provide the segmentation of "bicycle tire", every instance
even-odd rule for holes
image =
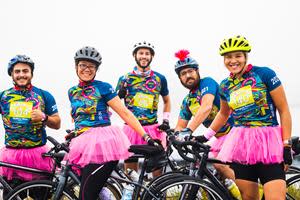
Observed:
[[[229,198],[218,189],[215,186],[208,182],[197,178],[185,175],[181,175],[183,176],[178,176],[175,178],[171,178],[167,181],[163,182],[159,185],[158,185],[154,188],[149,188],[151,193],[155,194],[156,198],[159,199],[191,199],[196,200],[194,199],[201,200],[220,200],[227,199]],[[145,191],[144,195],[142,196],[142,200],[150,200],[155,199],[150,195],[148,191]],[[194,196],[190,196],[189,192],[192,187],[197,187],[198,189],[196,197]],[[185,189],[187,191],[182,191]]]
[[[55,183],[51,181],[47,180],[37,180],[35,181],[27,182],[20,185],[15,188],[6,196],[6,200],[28,199],[42,200],[45,199],[45,200],[49,199],[53,196],[55,189]],[[77,200],[78,198],[72,193],[68,190],[64,189],[62,195],[61,200]]]
[[[286,182],[287,191],[286,195],[286,199],[291,200],[296,200],[300,199],[300,174],[293,176],[287,179]]]

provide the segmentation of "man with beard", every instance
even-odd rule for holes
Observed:
[[[140,42],[134,45],[133,51],[133,55],[136,62],[136,65],[133,70],[120,78],[117,85],[118,97],[123,98],[126,106],[137,118],[145,130],[151,138],[159,140],[164,147],[166,144],[166,135],[164,131],[170,128],[169,124],[170,106],[170,100],[166,77],[157,72],[150,69],[150,65],[155,53],[153,44],[143,41],[145,42]],[[146,144],[145,140],[131,128],[127,125],[124,125],[124,131],[132,144]],[[161,125],[158,125],[157,114],[159,99],[160,94],[162,96],[163,102],[163,121]],[[138,170],[137,159],[131,158],[125,161],[125,169],[131,169]],[[160,174],[160,170],[153,172],[153,176],[156,176]]]
[[[42,153],[47,152],[50,148],[46,144],[46,126],[55,129],[60,129],[60,118],[58,114],[56,103],[52,95],[48,92],[32,85],[31,82],[35,65],[33,61],[26,55],[18,55],[11,59],[8,65],[8,73],[12,78],[14,86],[11,88],[0,93],[0,112],[2,116],[5,132],[5,147],[1,148],[0,157],[1,161],[39,169],[51,171],[53,166],[52,158],[43,158]],[[32,180],[37,178],[39,176],[10,168],[1,168],[0,174],[12,182],[20,182]]]
[[[185,137],[190,137],[195,130],[202,124],[207,128],[212,122],[219,110],[220,106],[219,85],[211,77],[200,78],[199,70],[199,66],[196,60],[189,56],[189,51],[185,50],[181,50],[174,54],[179,59],[175,65],[175,70],[183,86],[189,90],[189,94],[183,100],[177,124],[175,130],[180,132],[178,134],[179,139],[183,139]],[[232,118],[230,116],[228,122],[224,121],[224,125],[215,136],[217,139],[212,142],[210,156],[216,157],[226,137],[232,126],[233,122]],[[214,166],[223,178],[229,178],[234,179],[234,172],[226,165],[215,164]],[[202,143],[206,142],[214,135],[203,135],[195,137],[195,139]]]

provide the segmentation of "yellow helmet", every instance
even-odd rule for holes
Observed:
[[[226,53],[236,51],[242,51],[249,52],[251,51],[251,47],[248,41],[245,37],[238,35],[227,39],[224,39],[220,46],[219,51],[220,55],[222,56]]]

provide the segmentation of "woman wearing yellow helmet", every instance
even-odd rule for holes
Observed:
[[[259,198],[258,191],[258,180],[264,185],[264,194],[266,199],[285,199],[285,195],[286,189],[284,168],[286,169],[292,162],[291,148],[290,144],[291,130],[291,116],[283,87],[279,79],[274,71],[267,67],[259,67],[247,64],[248,58],[248,54],[251,50],[251,46],[246,38],[242,36],[236,36],[224,40],[221,44],[219,50],[220,55],[224,57],[224,64],[230,73],[229,77],[223,80],[220,85],[221,107],[219,112],[210,127],[213,132],[217,132],[223,125],[231,113],[234,119],[234,125],[227,137],[217,157],[226,162],[233,162],[232,167],[235,173],[236,178],[236,182],[241,192],[243,200],[253,200]],[[277,109],[280,117],[280,126],[275,113]]]

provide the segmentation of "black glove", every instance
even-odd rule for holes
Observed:
[[[287,146],[285,146],[284,149],[283,154],[284,164],[291,165],[293,160],[292,156],[291,147]]]
[[[199,143],[204,143],[208,141],[208,139],[203,135],[198,136],[194,137],[196,141],[201,142]]]
[[[157,141],[152,139],[147,133],[143,138],[144,138],[144,139],[147,143],[148,145],[155,146],[159,146],[160,145]]]
[[[118,96],[122,99],[123,97],[124,99],[127,93],[126,84],[124,84],[126,83],[122,84],[118,92]]]
[[[185,128],[180,131],[179,132],[178,137],[180,140],[184,140],[189,139],[193,132],[190,128]]]
[[[65,139],[68,140],[70,140],[74,138],[75,136],[76,138],[76,134],[74,130],[67,130],[65,131],[69,134],[65,135]]]
[[[169,121],[165,119],[164,119],[162,124],[158,126],[158,129],[162,131],[166,131],[166,130],[170,129]]]

